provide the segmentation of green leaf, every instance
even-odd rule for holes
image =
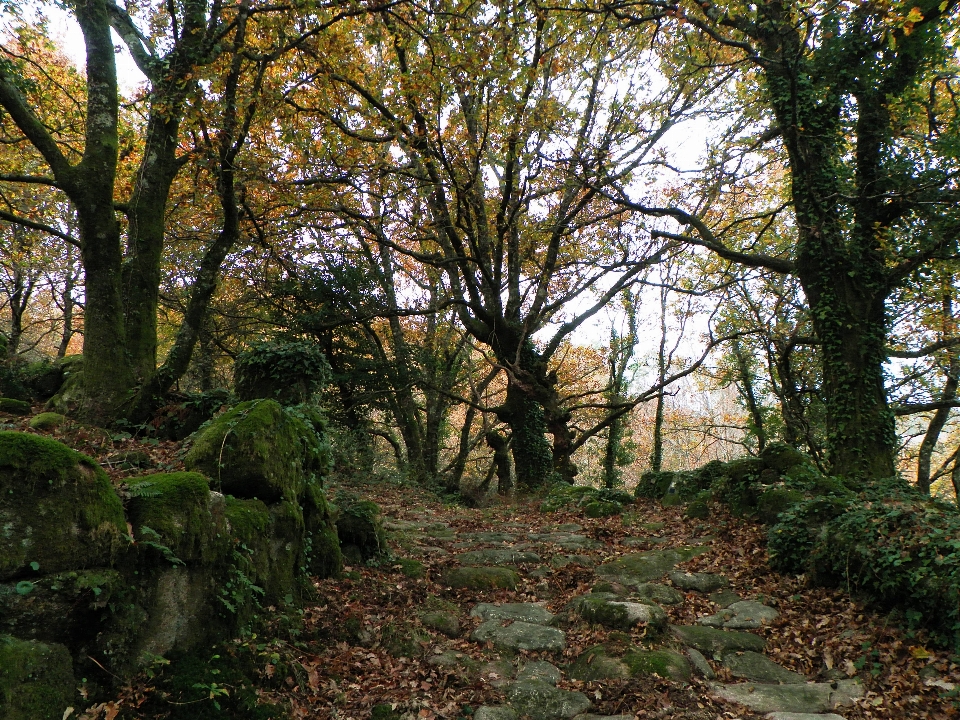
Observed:
[[[17,593],[21,595],[26,595],[33,591],[35,584],[29,581],[19,581],[15,587]]]
[[[30,565],[31,569],[35,571],[39,571],[40,567],[40,564],[36,561],[34,561],[30,563]]]

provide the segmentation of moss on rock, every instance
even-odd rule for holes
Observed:
[[[497,567],[461,567],[449,571],[444,577],[444,583],[450,587],[479,590],[496,589],[515,589],[520,578],[516,572],[507,568]]]
[[[224,492],[240,498],[257,498],[268,503],[283,500],[296,502],[311,479],[317,479],[329,470],[330,448],[316,430],[312,421],[302,413],[283,407],[274,400],[254,400],[241,403],[212,421],[196,438],[184,461],[187,468],[207,474]]]
[[[126,527],[121,501],[103,470],[91,459],[52,439],[26,433],[0,432],[0,580],[22,575],[35,562],[47,573],[109,565],[119,549],[125,546]]]
[[[67,708],[76,704],[76,681],[73,675],[71,656],[63,645],[20,640],[7,636],[0,636],[0,712],[5,720],[62,720]]]
[[[52,412],[42,412],[31,419],[29,425],[31,429],[43,431],[53,429],[67,422],[68,418],[60,413]]]
[[[771,487],[763,492],[758,499],[757,508],[758,518],[767,525],[776,523],[779,515],[793,505],[805,499],[803,493],[797,490],[781,487]]]
[[[691,674],[690,664],[686,658],[678,652],[667,649],[650,650],[632,649],[623,656],[622,661],[628,668],[631,676],[650,675],[657,675],[663,678],[678,681],[689,681]]]
[[[181,472],[152,474],[139,478],[128,487],[132,496],[128,505],[128,514],[134,530],[134,537],[139,541],[157,542],[169,547],[176,557],[184,561],[204,559],[211,551],[211,533],[214,527],[210,517],[210,493],[207,479],[199,473]]]
[[[386,538],[382,523],[380,507],[373,502],[349,495],[339,495],[337,499],[338,515],[336,521],[336,528],[342,550],[347,553],[355,552],[360,560],[365,561],[385,553],[387,549]]]
[[[23,416],[30,414],[31,410],[31,406],[29,402],[12,398],[4,397],[0,397],[0,411],[14,415]]]

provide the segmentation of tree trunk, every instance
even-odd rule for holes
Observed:
[[[517,478],[517,486],[525,490],[534,490],[550,484],[554,478],[554,461],[550,446],[545,437],[547,429],[543,408],[540,403],[514,381],[509,381],[506,402],[497,412],[501,419],[510,426],[512,434],[512,451]]]
[[[74,259],[74,249],[72,245],[68,245],[65,277],[63,291],[61,295],[61,302],[63,325],[61,340],[57,352],[57,358],[65,357],[72,339],[75,332],[73,323],[74,317],[74,311],[76,303],[73,294],[77,277]]]
[[[757,440],[758,452],[762,452],[766,444],[766,434],[761,409],[756,397],[754,374],[749,365],[749,361],[742,347],[738,341],[733,341],[733,350],[737,365],[737,371],[739,378],[738,386],[747,408],[750,417],[751,429]]]

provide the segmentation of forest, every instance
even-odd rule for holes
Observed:
[[[510,687],[506,706],[489,697],[433,705],[359,696],[332,710],[317,699],[329,690],[315,662],[257,649],[250,636],[287,637],[292,612],[332,648],[386,648],[393,659],[416,655],[389,622],[343,634],[315,611],[347,586],[382,610],[399,601],[380,587],[422,584],[411,604],[455,618],[466,598],[424,585],[474,591],[481,623],[530,620],[479,608],[548,603],[573,642],[576,622],[662,643],[602,657],[631,669],[596,677],[584,672],[597,648],[569,661],[562,683],[643,677],[637,654],[704,650],[684,634],[683,612],[728,629],[782,627],[729,608],[763,604],[784,589],[764,584],[771,567],[816,604],[862,602],[877,634],[822,670],[770,653],[809,681],[866,682],[867,696],[850,696],[851,717],[947,717],[958,709],[960,634],[960,299],[955,271],[960,271],[960,3],[955,0],[572,0],[568,2],[430,0],[0,0],[0,462],[8,477],[0,507],[0,616],[14,618],[0,628],[0,710],[17,717],[180,717],[173,684],[176,653],[196,651],[200,630],[133,631],[177,614],[216,629],[217,642],[240,635],[265,688],[275,673],[316,696],[276,700],[292,717],[463,718],[510,720],[550,704]],[[543,550],[479,536],[469,542],[507,544],[509,560],[467,559],[462,570],[519,567],[523,575],[457,579],[446,546],[513,521],[522,536],[578,552],[546,578],[524,570]],[[27,668],[39,646],[64,649],[72,690],[42,710],[2,666]],[[940,673],[918,676],[911,712],[870,701],[896,694],[884,679],[902,674],[880,649]],[[197,681],[206,710],[255,717],[238,686]],[[722,716],[696,685],[666,685],[679,720]],[[733,578],[737,600],[690,585],[674,567]],[[701,556],[699,538],[725,558],[739,542],[762,555],[739,572]],[[667,575],[697,603],[660,612],[672,602],[640,588]],[[669,555],[660,573],[638,581],[627,547]],[[718,647],[697,682],[746,678]],[[409,534],[436,532],[437,557],[407,559]],[[521,671],[560,650],[546,646],[509,655]],[[477,681],[455,662],[442,683],[451,692]],[[637,698],[597,707],[650,718]],[[56,517],[79,539],[67,548],[44,523]],[[588,581],[575,572],[601,577],[590,601],[566,596]],[[46,624],[61,608],[70,574],[70,626]],[[689,683],[688,674],[655,670],[655,677]],[[602,614],[629,604],[629,622]],[[660,539],[620,538],[642,528]],[[758,713],[783,711],[732,699]],[[288,637],[284,652],[307,652]]]

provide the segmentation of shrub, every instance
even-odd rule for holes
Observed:
[[[283,405],[295,405],[308,402],[330,378],[330,369],[324,355],[315,344],[308,342],[264,342],[255,344],[237,356],[234,367],[235,392],[242,401],[267,398],[276,400]]]

